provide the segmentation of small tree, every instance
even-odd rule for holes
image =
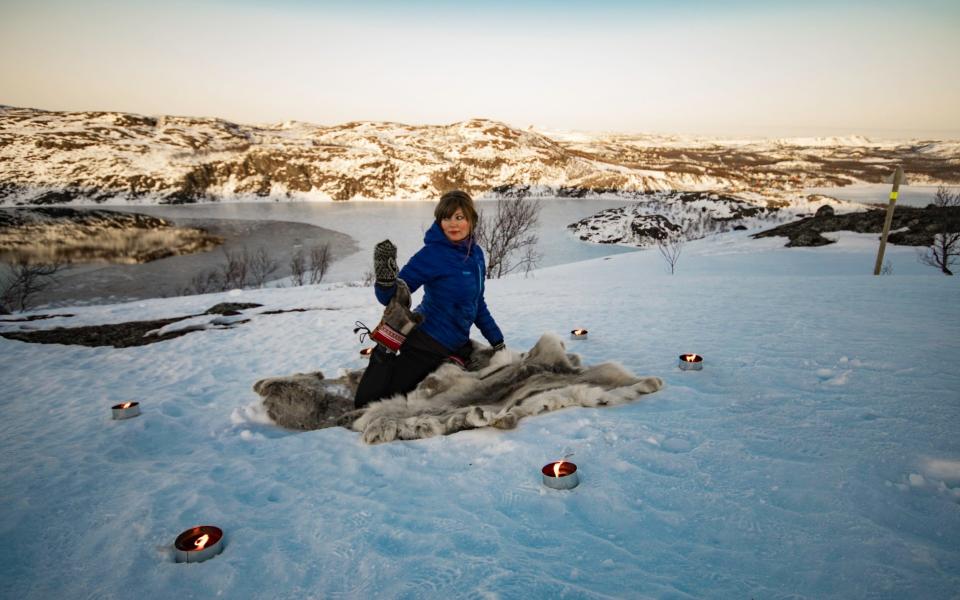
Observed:
[[[499,278],[520,268],[527,272],[534,268],[542,256],[535,251],[539,236],[534,233],[542,206],[538,200],[521,198],[498,199],[495,213],[489,216],[481,211],[476,233],[477,240],[486,252],[486,277],[491,278]]]
[[[249,270],[255,286],[259,288],[263,286],[269,276],[276,271],[279,265],[277,261],[271,258],[266,249],[261,245],[250,259],[249,266]]]
[[[375,271],[371,269],[367,269],[364,273],[362,281],[362,287],[371,287],[374,285],[376,277],[375,276]]]
[[[241,289],[245,288],[251,260],[251,256],[246,246],[244,246],[240,251],[230,251],[225,248],[222,250],[224,255],[225,261],[220,267],[220,278],[223,290],[235,289],[237,288]]]
[[[320,244],[311,248],[310,284],[317,284],[321,282],[330,265],[332,260],[332,256],[329,243]]]
[[[946,275],[954,275],[948,267],[955,263],[960,255],[960,231],[947,232],[949,220],[948,214],[944,214],[940,227],[940,231],[935,235],[932,243],[920,257],[922,263],[938,268]],[[960,206],[960,192],[950,193],[945,187],[940,186],[937,191],[932,204],[935,208],[944,209],[954,209]]]
[[[660,253],[668,265],[671,275],[675,273],[675,268],[681,253],[685,239],[682,232],[665,232],[664,237],[657,239],[657,246]]]
[[[290,266],[292,277],[292,282],[294,286],[303,286],[305,281],[306,265],[305,257],[302,249],[298,249],[291,257],[290,262]]]
[[[28,309],[34,296],[43,291],[56,282],[56,274],[66,267],[66,263],[57,258],[53,262],[33,263],[24,253],[17,253],[11,259],[3,263],[4,269],[3,275],[0,279],[0,312],[23,311]]]
[[[217,269],[207,269],[196,274],[192,277],[189,284],[182,288],[179,295],[186,295],[203,294],[222,290],[226,289],[221,278],[221,272]]]

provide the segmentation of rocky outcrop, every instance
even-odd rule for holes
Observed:
[[[159,335],[147,336],[148,333],[188,318],[189,317],[175,317],[164,319],[67,328],[61,327],[50,329],[30,331],[9,331],[0,333],[3,338],[31,343],[77,345],[92,347],[109,346],[121,348],[146,345],[179,337],[194,330],[178,330]]]
[[[142,214],[100,209],[79,209],[61,206],[17,209],[0,209],[0,228],[17,227],[58,223],[69,223],[80,226],[94,226],[107,229],[123,229],[127,228],[152,229],[171,227],[172,223],[161,218]]]
[[[77,345],[92,347],[111,346],[117,348],[141,346],[169,340],[194,332],[210,329],[229,329],[249,322],[249,318],[244,320],[230,319],[223,321],[223,317],[241,315],[241,311],[263,306],[255,303],[222,303],[214,306],[203,313],[162,319],[73,327],[60,326],[48,329],[32,329],[0,332],[0,337],[31,343]],[[55,315],[42,315],[31,318],[0,321],[0,323],[11,323],[56,317],[69,318],[72,314],[57,314]],[[188,326],[178,327],[174,325],[180,322],[189,322]],[[192,324],[198,317],[202,322]],[[205,315],[211,315],[212,319],[204,319]]]
[[[253,303],[231,303],[220,303],[208,309],[204,314],[216,314],[224,316],[235,316],[240,315],[242,310],[261,307],[261,304]]]
[[[757,205],[737,197],[710,192],[659,192],[632,195],[637,201],[634,205],[608,209],[590,216],[568,226],[579,239],[596,243],[629,245],[641,247],[652,245],[669,237],[679,236],[685,239],[698,239],[710,234],[770,221],[779,218],[781,214],[796,214],[780,206]]]
[[[15,256],[23,257],[33,262],[57,263],[62,262],[106,262],[131,264],[148,262],[168,257],[207,251],[222,243],[223,239],[200,229],[179,227],[162,218],[141,214],[99,209],[88,210],[57,206],[49,207],[0,209],[0,259]]]
[[[821,234],[836,231],[849,231],[861,233],[882,233],[887,210],[876,209],[862,212],[849,213],[838,215],[818,212],[815,216],[809,217],[755,234],[751,237],[758,238],[780,236],[790,238],[785,245],[789,247],[819,246],[835,243]],[[912,246],[929,246],[937,233],[949,233],[960,232],[960,207],[948,207],[944,208],[929,206],[924,208],[896,207],[891,224],[891,232],[887,239],[892,244]]]

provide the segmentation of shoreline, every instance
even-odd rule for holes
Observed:
[[[169,257],[141,264],[111,264],[99,263],[71,265],[59,274],[56,282],[43,292],[36,295],[33,301],[34,309],[110,303],[180,295],[180,291],[191,284],[194,277],[225,262],[224,251],[241,251],[245,245],[251,252],[262,246],[279,265],[268,281],[290,277],[290,258],[301,247],[306,253],[314,245],[329,243],[332,255],[331,265],[360,250],[356,240],[347,234],[311,224],[285,221],[197,218],[165,218],[178,227],[198,228],[224,239],[223,243],[211,251]],[[277,244],[278,239],[289,243]]]

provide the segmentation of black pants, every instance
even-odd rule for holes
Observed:
[[[407,337],[398,354],[392,354],[378,344],[370,358],[370,362],[359,383],[355,398],[355,408],[361,408],[372,402],[398,394],[406,394],[415,389],[418,384],[447,360],[451,352],[430,336],[415,328]],[[472,346],[468,343],[464,348],[458,350],[456,354],[464,358],[463,353]]]

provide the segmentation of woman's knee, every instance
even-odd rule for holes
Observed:
[[[371,355],[368,365],[358,385],[354,401],[355,408],[362,408],[368,404],[390,395],[390,388],[393,378],[394,364],[396,360],[396,356],[378,345]]]

